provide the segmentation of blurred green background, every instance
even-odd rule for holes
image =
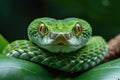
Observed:
[[[63,19],[69,17],[73,17],[82,18],[88,21],[91,25],[93,29],[93,35],[101,35],[107,40],[108,40],[116,35],[120,33],[120,0],[0,0],[0,33],[4,36],[10,41],[12,41],[18,39],[27,39],[27,28],[29,24],[33,19],[41,17],[52,17],[58,19]]]

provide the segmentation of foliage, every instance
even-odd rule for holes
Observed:
[[[0,34],[0,53],[2,53],[2,51],[9,42]]]
[[[27,61],[13,58],[9,58],[5,56],[1,56],[0,54],[0,80],[48,80],[52,79],[48,76],[48,72],[42,67],[34,63]]]

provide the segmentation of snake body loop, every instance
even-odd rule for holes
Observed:
[[[41,31],[42,35],[41,36],[37,35],[41,33],[36,33],[37,31],[36,29],[32,30],[34,28],[36,28],[32,26],[37,26],[36,22],[35,24],[31,23],[30,27],[28,29],[29,34],[28,34],[31,41],[27,40],[17,40],[13,42],[10,44],[5,48],[3,53],[7,55],[8,56],[13,57],[30,61],[40,64],[42,64],[56,69],[64,71],[73,73],[74,72],[83,71],[96,65],[102,61],[106,55],[107,51],[108,51],[106,41],[100,36],[94,36],[90,38],[91,34],[87,29],[91,29],[92,28],[84,27],[81,28],[85,31],[80,32],[76,32],[77,34],[75,39],[74,33],[70,32],[66,30],[66,32],[64,32],[65,27],[62,32],[61,30],[59,33],[63,35],[59,37],[58,35],[58,39],[55,39],[50,47],[50,44],[49,46],[45,46],[48,42],[45,43],[45,39],[49,41],[48,36],[45,36],[45,38],[43,38],[43,34],[46,35],[48,34],[46,33],[44,33],[45,29],[44,28],[42,32]],[[52,35],[53,40],[54,39],[56,35],[54,34],[57,34],[57,30],[54,30],[54,32],[47,35]],[[76,44],[75,45],[71,44],[66,40],[70,40],[71,37],[73,40],[72,42]],[[46,21],[47,23],[49,22],[48,26],[51,23],[52,27],[51,28],[55,26],[52,23],[52,22]],[[57,44],[59,46],[53,47],[54,45],[53,44]],[[66,24],[64,22],[64,24],[58,23],[62,26]],[[72,46],[64,46],[64,44],[70,45]],[[70,22],[69,25],[71,25],[74,23]],[[78,43],[74,42],[78,40],[79,41]],[[81,26],[87,25],[88,27],[88,25],[84,23],[85,24]],[[80,33],[80,34],[78,37],[77,35]],[[67,50],[67,49],[71,49],[72,50]],[[79,26],[78,23],[77,26]],[[50,33],[52,31],[51,29]],[[64,33],[65,36],[63,36]],[[54,20],[53,21],[55,24]],[[77,31],[76,28],[75,30]],[[38,19],[37,21],[39,21]],[[42,27],[43,28],[43,24]],[[48,30],[50,30],[49,28]],[[62,29],[58,29],[60,30]],[[79,46],[78,44],[79,42]],[[79,28],[78,29],[79,31]],[[67,32],[69,33],[66,33]],[[59,48],[61,49],[58,49]],[[50,50],[51,49],[53,50]],[[59,50],[56,50],[57,49]]]

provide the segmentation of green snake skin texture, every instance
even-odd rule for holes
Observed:
[[[83,46],[75,51],[72,51],[66,54],[67,53],[57,52],[60,54],[53,53],[55,52],[50,52],[50,51],[45,49],[45,48],[38,45],[36,44],[39,44],[35,42],[30,39],[31,40],[18,40],[14,41],[10,44],[4,49],[3,53],[8,56],[13,57],[30,61],[47,66],[60,70],[72,73],[74,72],[83,71],[93,67],[98,64],[103,60],[106,55],[108,51],[107,44],[105,40],[100,36],[93,36],[88,39],[88,42],[86,42],[87,40],[84,42],[84,46]],[[53,49],[52,51],[56,50],[54,49],[56,48],[52,48]],[[37,35],[39,34],[34,34]],[[79,37],[82,38],[84,37]]]
[[[4,51],[6,51],[3,53],[7,53],[7,57],[8,56],[14,57],[27,60],[39,63],[50,67],[65,71],[69,72],[73,72],[82,71],[94,66],[99,63],[103,60],[105,55],[106,55],[107,49],[106,43],[102,37],[94,36],[96,37],[92,37],[88,43],[82,48],[78,51],[74,52],[70,54],[61,54],[57,55],[55,54],[51,54],[48,52],[40,49],[36,46],[30,41],[26,40],[18,40],[13,42],[9,45],[8,45]]]

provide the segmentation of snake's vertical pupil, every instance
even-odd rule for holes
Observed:
[[[45,24],[44,23],[40,23],[38,27],[38,33],[43,36],[45,35],[46,27],[45,29]]]
[[[82,27],[78,22],[75,26],[74,30],[76,35],[77,35],[77,36],[81,34],[82,30]]]

